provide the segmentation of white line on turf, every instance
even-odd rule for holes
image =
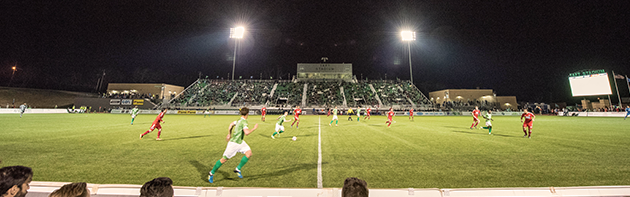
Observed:
[[[318,126],[319,130],[318,139],[318,157],[317,176],[317,185],[319,189],[323,188],[322,168],[321,166],[322,164],[322,159],[321,140],[321,117],[319,117],[319,122]]]

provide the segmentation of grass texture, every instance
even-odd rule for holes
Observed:
[[[207,173],[222,155],[227,143],[225,139],[229,123],[239,118],[234,116],[165,115],[161,140],[156,142],[157,130],[139,140],[139,135],[148,129],[156,115],[138,115],[134,125],[130,125],[130,116],[125,114],[26,114],[22,118],[15,114],[0,115],[0,166],[23,165],[34,168],[34,181],[81,182],[104,184],[141,184],[156,177],[169,176],[177,186],[275,187],[317,188],[318,133],[321,128],[323,186],[341,188],[346,177],[358,177],[367,181],[370,188],[457,188],[630,185],[630,121],[618,118],[570,117],[537,116],[531,140],[524,138],[519,117],[495,117],[493,135],[484,130],[470,130],[471,117],[415,117],[415,121],[409,121],[407,117],[399,116],[390,128],[386,127],[384,116],[373,116],[369,121],[348,121],[346,116],[340,116],[339,126],[328,126],[331,116],[302,116],[299,130],[285,122],[286,132],[274,140],[269,137],[274,132],[276,115],[269,115],[264,123],[258,115],[249,117],[250,129],[258,122],[260,128],[244,139],[252,148],[253,156],[243,168],[244,179],[239,179],[232,171],[238,164],[243,155],[239,154],[224,164],[216,174],[214,185],[207,182]],[[297,141],[290,140],[297,135]]]

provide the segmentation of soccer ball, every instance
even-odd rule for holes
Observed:
[[[292,140],[295,141],[297,140],[297,137],[295,136],[293,136]]]

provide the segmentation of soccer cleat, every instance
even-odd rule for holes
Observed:
[[[272,133],[271,138],[274,139],[275,139],[274,135]]]
[[[213,183],[213,173],[212,175],[209,171],[208,180],[210,183]]]
[[[523,138],[526,138],[527,136],[528,135],[524,135]]]
[[[471,131],[473,128],[474,127],[470,127]]]
[[[530,139],[531,139],[531,136],[527,137]]]
[[[163,139],[159,138],[156,138],[157,141],[161,141]]]
[[[237,173],[238,177],[242,179],[243,177],[241,173],[241,171],[236,168],[235,167],[234,173]]]
[[[140,136],[140,139],[144,138],[143,137],[142,133]]]

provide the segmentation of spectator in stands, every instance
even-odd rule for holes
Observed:
[[[33,173],[31,168],[23,166],[9,166],[0,169],[0,191],[1,197],[25,197],[28,192],[27,190],[30,189],[30,184],[32,180]]]
[[[171,179],[167,177],[159,177],[145,183],[142,187],[140,191],[140,197],[173,197],[174,195],[174,191],[172,186],[172,182],[173,183]]]
[[[61,187],[61,188],[54,191],[48,196],[51,197],[90,197],[90,193],[85,182],[79,182],[77,183],[73,183],[67,184]]]
[[[368,197],[369,195],[369,191],[367,187],[367,183],[363,180],[353,177],[349,177],[351,178],[347,178],[344,182],[344,185],[342,189],[342,197]]]

